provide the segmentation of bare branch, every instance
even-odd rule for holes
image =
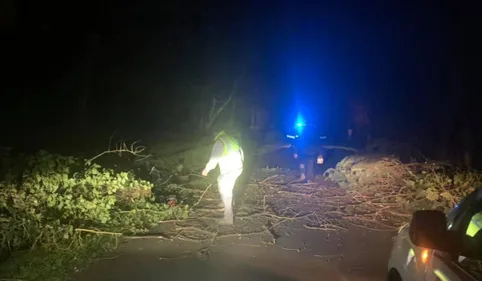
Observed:
[[[340,149],[348,151],[359,152],[359,150],[351,147],[341,146],[327,145],[323,145],[322,148],[329,149]]]
[[[209,113],[213,115],[211,115],[209,121],[206,126],[208,127],[206,128],[210,128],[214,122],[217,118],[220,113],[222,112],[232,99],[232,96],[228,96],[230,97],[225,101],[221,107],[219,107],[217,111],[213,113],[213,112],[211,112]],[[210,109],[213,111],[214,107],[214,104],[213,107]]]
[[[206,125],[207,128],[210,128],[218,116],[226,107],[232,100],[235,95],[236,95],[238,88],[239,83],[244,77],[244,73],[242,76],[234,81],[234,84],[232,89],[227,100],[225,100],[223,104],[219,107],[217,111],[213,112],[216,106],[216,99],[213,99],[213,105],[212,105],[209,117],[209,121]]]
[[[110,154],[112,153],[117,154],[122,157],[122,153],[126,153],[131,154],[139,158],[141,158],[137,160],[142,160],[147,158],[151,156],[150,154],[143,154],[144,150],[145,152],[146,147],[141,145],[137,145],[138,141],[133,142],[129,147],[126,143],[127,142],[122,141],[118,142],[115,147],[116,148],[111,149],[111,143],[112,137],[109,142],[109,146],[107,150],[102,152],[95,156],[90,159],[87,160],[87,163],[90,163],[96,159],[106,154]]]
[[[201,201],[206,193],[212,185],[213,184],[209,184],[204,191],[197,202],[194,204],[192,208],[196,207]]]

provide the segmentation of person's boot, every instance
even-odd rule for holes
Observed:
[[[223,219],[219,220],[218,223],[218,224],[223,225],[233,225],[234,223],[234,216],[232,211],[226,211],[225,210]]]
[[[234,223],[234,219],[231,215],[231,217],[226,217],[218,221],[218,224],[223,225],[233,225]]]

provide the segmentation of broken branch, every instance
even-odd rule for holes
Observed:
[[[145,151],[146,147],[139,145],[135,145],[140,141],[134,141],[129,147],[125,142],[121,142],[117,143],[115,148],[113,149],[110,148],[110,144],[108,150],[104,151],[93,157],[87,160],[87,163],[90,163],[96,159],[106,154],[114,153],[120,155],[118,156],[122,156],[122,153],[128,153],[142,159],[145,159],[151,156],[150,154],[141,154]]]

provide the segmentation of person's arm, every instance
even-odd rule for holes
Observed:
[[[218,141],[216,141],[212,149],[210,158],[208,162],[205,167],[204,172],[207,174],[217,166],[222,156],[224,147],[222,142]]]
[[[244,152],[242,148],[240,148],[241,161],[244,162]]]

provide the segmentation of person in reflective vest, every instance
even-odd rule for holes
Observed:
[[[466,234],[471,237],[474,237],[482,227],[482,212],[479,212],[473,216],[467,229]]]
[[[473,238],[472,243],[474,243],[473,247],[470,247],[470,248],[478,250],[480,246],[479,246],[482,240],[482,232],[478,231],[482,228],[482,212],[479,212],[474,215],[473,215],[469,224],[466,231],[466,235],[472,238]],[[463,261],[467,258],[463,256],[459,256],[457,261],[461,262]]]
[[[217,179],[218,188],[224,207],[224,219],[220,222],[223,224],[233,224],[234,220],[233,209],[233,192],[237,178],[242,174],[243,168],[244,154],[242,149],[236,139],[230,136],[223,131],[221,131],[214,139],[215,142],[213,146],[210,158],[202,172],[202,176],[207,176],[210,171],[215,169],[218,164],[220,169],[220,174]]]

